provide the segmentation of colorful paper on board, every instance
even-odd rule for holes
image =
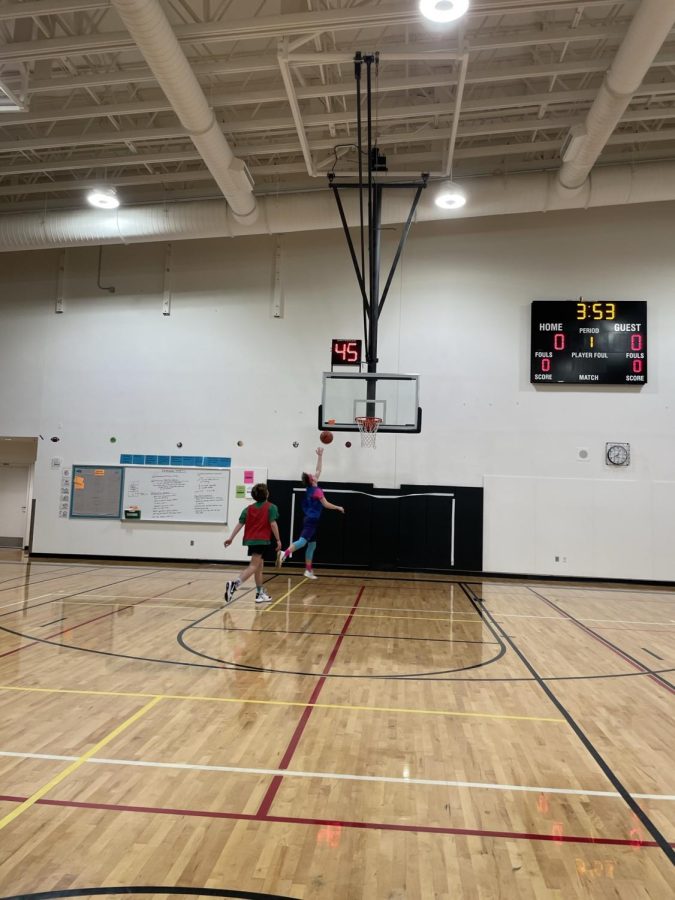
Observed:
[[[246,495],[246,490],[245,485],[236,485],[236,499],[245,499]]]
[[[75,490],[83,490],[85,487],[85,477],[77,475],[74,478],[74,486]]]
[[[254,470],[244,470],[244,484],[254,484]]]

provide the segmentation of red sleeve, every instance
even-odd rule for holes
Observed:
[[[313,496],[313,499],[319,500],[323,498],[324,497],[324,493],[321,488],[317,486],[315,489]]]

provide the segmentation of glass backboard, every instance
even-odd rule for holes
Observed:
[[[343,431],[358,431],[356,418],[362,416],[376,416],[382,420],[378,433],[419,433],[421,429],[421,410],[419,406],[419,375],[413,374],[323,372],[322,402],[319,411],[319,426],[320,430]]]

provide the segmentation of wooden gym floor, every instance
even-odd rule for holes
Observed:
[[[455,900],[459,898],[664,898],[674,896],[675,791],[673,757],[673,672],[675,665],[675,592],[639,586],[603,586],[335,572],[309,583],[295,570],[266,573],[274,605],[257,609],[248,590],[225,610],[221,602],[226,568],[3,560],[0,569],[0,896],[118,887],[217,889],[221,896],[356,900]]]

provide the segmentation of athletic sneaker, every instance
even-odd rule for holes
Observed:
[[[226,604],[232,603],[236,591],[239,584],[235,581],[228,581],[225,588],[224,597]]]
[[[319,576],[316,576],[312,570],[305,570],[304,575],[304,577],[313,580],[317,580]]]
[[[255,601],[257,603],[265,603],[272,602],[273,597],[272,599],[264,589],[256,596]]]
[[[276,568],[281,568],[286,559],[284,555],[284,550],[278,550],[276,557]]]

